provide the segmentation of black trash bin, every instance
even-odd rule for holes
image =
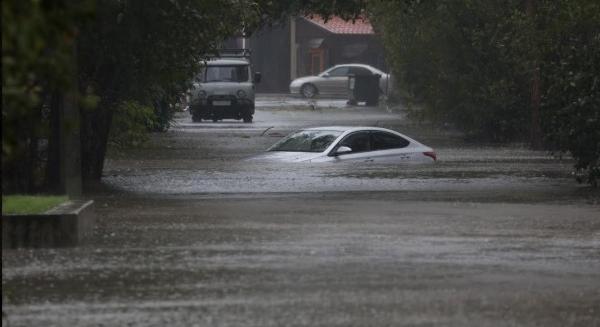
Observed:
[[[348,98],[349,96],[348,104],[356,105],[359,102],[366,102],[367,105],[373,106],[378,104],[380,91],[379,86],[379,81],[382,76],[378,74],[368,75],[360,75],[350,74],[348,77]]]

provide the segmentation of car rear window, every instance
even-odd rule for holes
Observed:
[[[363,67],[351,67],[350,72],[352,74],[358,75],[361,76],[365,76],[372,75],[372,72],[369,70]]]
[[[390,133],[375,131],[371,132],[372,150],[381,150],[399,148],[403,148],[409,145],[409,141],[399,136]]]

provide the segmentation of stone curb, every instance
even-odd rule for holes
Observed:
[[[42,214],[8,215],[2,215],[2,249],[70,247],[79,245],[92,233],[95,221],[93,206],[93,200],[70,200]]]

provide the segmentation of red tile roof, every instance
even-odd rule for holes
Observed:
[[[326,22],[320,17],[316,16],[311,18],[307,17],[306,16],[306,20],[332,33],[337,34],[374,34],[372,26],[367,19],[357,19],[354,23],[350,20],[351,21],[345,21],[338,17],[332,17]]]

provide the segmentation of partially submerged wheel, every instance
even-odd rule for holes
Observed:
[[[313,98],[318,92],[317,88],[312,84],[304,84],[301,88],[300,93],[306,98]]]

